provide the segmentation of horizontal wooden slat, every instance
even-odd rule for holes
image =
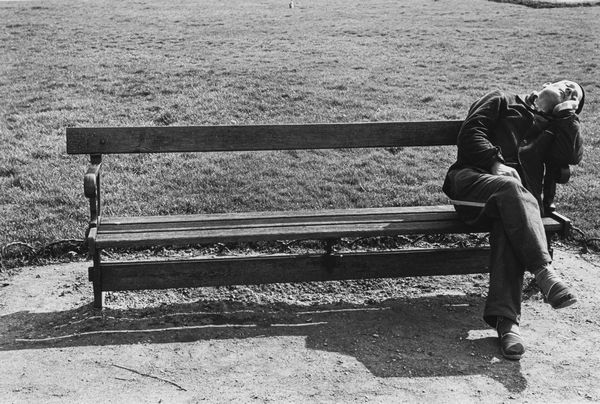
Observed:
[[[150,153],[177,152],[228,151],[273,150],[347,148],[454,145],[462,121],[445,121],[387,122],[258,125],[214,126],[158,127],[111,127],[89,128],[67,128],[67,153],[72,154]]]
[[[410,223],[381,223],[349,224],[320,226],[291,226],[232,229],[187,230],[183,231],[163,231],[136,233],[112,233],[104,234],[98,233],[96,241],[97,248],[120,247],[129,247],[151,245],[176,245],[201,243],[230,242],[242,242],[276,240],[313,239],[324,239],[346,237],[359,237],[380,235],[415,234],[466,232],[470,230],[467,226],[459,222],[451,221],[444,222]]]
[[[145,223],[149,221],[157,223],[166,222],[170,223],[195,221],[229,220],[227,219],[240,220],[248,218],[254,219],[265,218],[283,218],[333,216],[338,216],[342,217],[360,215],[401,214],[428,213],[436,212],[441,213],[455,213],[455,208],[451,205],[431,205],[425,206],[386,207],[372,208],[325,209],[317,210],[271,211],[241,212],[198,214],[146,216],[103,217],[102,224],[120,224],[124,222],[131,223]]]
[[[114,232],[136,232],[166,230],[176,230],[181,231],[187,229],[249,228],[270,226],[275,227],[299,225],[319,225],[339,224],[389,222],[447,220],[456,218],[454,207],[447,205],[426,207],[400,207],[335,210],[254,212],[235,213],[231,214],[164,216],[116,217],[102,218],[102,234]]]
[[[353,215],[324,215],[324,211],[318,211],[314,217],[305,212],[299,216],[292,214],[288,217],[279,211],[271,218],[266,213],[252,219],[252,214],[238,214],[236,218],[227,220],[219,216],[219,220],[212,222],[205,214],[202,221],[187,222],[179,219],[173,223],[166,221],[153,222],[157,217],[151,217],[146,223],[140,218],[136,218],[134,223],[113,221],[108,225],[103,221],[99,227],[95,242],[97,248],[122,248],[153,245],[175,245],[223,242],[238,242],[305,239],[323,239],[347,237],[390,236],[401,234],[431,234],[464,233],[483,231],[466,225],[451,211],[436,207],[434,211],[409,212],[400,208],[390,208],[384,213],[374,214],[372,210],[366,210],[365,215],[360,215],[359,210],[355,210]],[[551,218],[545,218],[544,223],[548,232],[559,232],[563,224]],[[398,214],[392,214],[393,209],[398,209]]]
[[[232,285],[354,279],[479,273],[488,271],[489,250],[485,248],[470,248],[468,249],[437,249],[405,250],[389,252],[374,252],[350,253],[339,256],[296,255],[249,257],[231,257],[177,261],[158,261],[101,263],[102,277],[102,290],[110,291]]]

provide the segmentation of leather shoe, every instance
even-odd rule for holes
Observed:
[[[548,303],[555,309],[560,309],[571,306],[577,302],[577,298],[569,289],[564,283],[558,281],[551,286],[546,294],[544,294],[544,301]]]
[[[499,317],[496,328],[499,339],[501,352],[504,358],[511,360],[520,360],[525,351],[523,339],[520,335],[518,325],[513,322],[509,319],[503,317]]]

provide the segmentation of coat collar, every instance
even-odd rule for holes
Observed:
[[[517,95],[516,97],[517,101],[526,107],[526,109],[535,115],[545,118],[546,120],[550,120],[554,117],[550,114],[537,110],[534,103],[535,97],[533,93],[525,95]]]

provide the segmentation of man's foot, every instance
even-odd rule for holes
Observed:
[[[501,352],[504,358],[511,360],[520,360],[525,350],[523,340],[520,334],[519,326],[508,318],[502,317],[498,317],[496,328],[498,334]]]
[[[550,264],[548,264],[534,272],[537,285],[539,286],[544,296],[544,301],[550,304],[555,309],[561,309],[572,305],[577,302],[577,298],[562,281]]]

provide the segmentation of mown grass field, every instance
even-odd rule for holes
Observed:
[[[462,119],[472,101],[494,87],[523,93],[555,79],[570,78],[586,86],[587,104],[582,116],[587,149],[584,162],[574,170],[571,182],[559,189],[558,204],[590,237],[600,235],[600,168],[599,69],[600,7],[540,9],[481,0],[372,0],[297,0],[291,10],[287,0],[102,1],[0,2],[0,246],[19,240],[37,247],[61,239],[82,238],[89,209],[83,194],[83,173],[87,165],[86,157],[65,155],[65,127],[73,126],[176,125]],[[152,214],[384,206],[447,203],[440,189],[444,173],[455,157],[454,147],[436,150],[350,150],[178,155],[106,156],[103,177],[104,214]]]

